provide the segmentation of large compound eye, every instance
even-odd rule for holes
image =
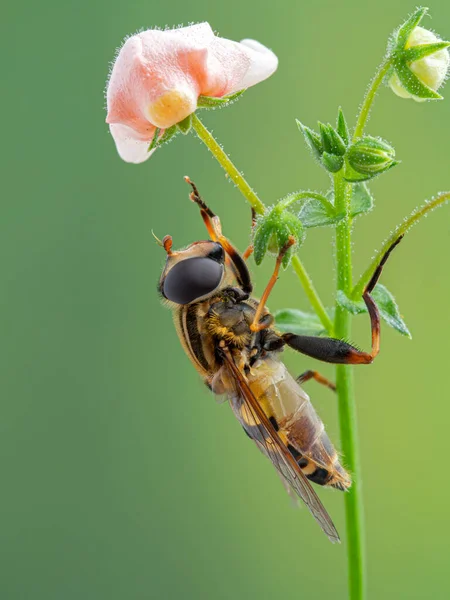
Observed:
[[[212,258],[198,257],[194,257],[177,262],[169,272],[164,280],[162,291],[165,297],[169,300],[179,304],[187,304],[212,292],[218,287],[222,279],[224,266]]]

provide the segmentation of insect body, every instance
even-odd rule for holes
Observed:
[[[281,360],[281,353],[286,345],[300,352],[327,362],[361,364],[370,363],[379,350],[379,321],[377,309],[370,296],[390,249],[363,296],[371,316],[373,348],[370,355],[340,340],[278,333],[272,328],[273,318],[264,304],[276,280],[283,257],[292,240],[279,252],[274,273],[260,301],[251,296],[252,286],[245,260],[222,234],[219,220],[202,201],[194,185],[189,181],[194,188],[191,197],[199,206],[211,240],[194,243],[184,250],[172,252],[172,239],[168,236],[162,241],[168,257],[159,284],[159,291],[173,309],[175,325],[181,342],[187,354],[207,385],[214,393],[227,395],[234,412],[247,434],[273,463],[288,490],[294,492],[304,501],[331,541],[339,541],[339,536],[328,514],[311,486],[310,482],[346,491],[352,483],[350,477],[341,464],[337,454],[307,394],[291,376]],[[323,383],[323,378],[312,372],[306,372],[303,382],[313,376]]]

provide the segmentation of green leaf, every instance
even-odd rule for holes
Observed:
[[[299,335],[320,335],[326,333],[325,328],[316,314],[304,312],[297,309],[282,309],[274,313],[276,326],[280,331],[292,333]]]
[[[176,124],[176,125],[179,130],[183,135],[187,135],[190,131],[192,126],[192,115],[190,114],[184,119]]]
[[[420,22],[429,9],[425,7],[420,7],[416,9],[416,10],[398,30],[397,33],[397,47],[403,49],[405,46],[411,33]]]
[[[232,94],[226,96],[220,97],[199,96],[197,104],[198,108],[213,108],[211,109],[218,108],[228,105],[236,100],[242,96],[247,89],[243,89]]]
[[[423,83],[410,69],[406,63],[402,58],[397,58],[394,63],[394,67],[396,72],[403,87],[411,94],[423,99],[442,99],[443,97],[431,88]]]
[[[410,332],[400,314],[398,306],[392,294],[388,291],[386,287],[381,284],[377,284],[374,289],[371,295],[378,308],[380,315],[387,324],[409,338],[411,338]],[[355,315],[368,312],[363,300],[354,301],[348,298],[342,290],[339,290],[337,296],[338,303],[349,312]]]
[[[371,211],[373,208],[374,201],[370,191],[365,183],[357,183],[352,186],[352,194],[350,206],[350,214],[352,218],[364,213]]]
[[[350,135],[346,120],[341,107],[340,106],[338,111],[337,126],[337,132],[345,143],[348,145],[350,139]]]
[[[274,232],[272,223],[267,214],[263,216],[260,222],[257,223],[255,231],[253,243],[254,247],[254,259],[256,264],[260,265],[268,249],[269,243]]]
[[[157,137],[160,135],[160,129],[156,129],[155,134],[150,145],[148,149],[149,152],[154,149],[158,148],[172,139],[179,131],[176,124],[166,129],[161,137]]]
[[[334,225],[343,218],[343,215],[337,216],[331,203],[329,209],[321,201],[314,199],[310,199],[302,208],[299,214],[299,217],[304,227],[308,228]]]
[[[150,144],[148,148],[148,152],[150,152],[159,146],[159,137],[161,130],[160,128],[156,128],[155,131],[154,135]]]
[[[296,120],[297,125],[299,129],[303,135],[306,143],[315,158],[320,159],[321,156],[324,150],[321,140],[320,136],[314,131],[308,127],[304,125],[298,120]]]
[[[423,44],[411,47],[403,52],[403,57],[407,64],[409,64],[447,48],[450,46],[450,42],[444,41],[433,43],[427,44]]]
[[[179,131],[176,125],[175,125],[171,127],[167,129],[166,129],[162,137],[160,138],[158,146],[160,146],[166,143],[179,133]]]

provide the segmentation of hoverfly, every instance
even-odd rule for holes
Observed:
[[[340,541],[336,528],[310,483],[331,487],[344,491],[351,486],[351,478],[344,468],[308,396],[299,384],[313,378],[335,390],[335,386],[315,371],[308,371],[295,380],[288,372],[280,357],[285,346],[316,359],[335,364],[370,364],[379,352],[380,323],[378,310],[370,294],[378,280],[385,262],[400,238],[387,251],[363,295],[370,316],[372,332],[372,352],[366,353],[339,339],[298,335],[291,333],[280,334],[272,327],[274,319],[265,305],[277,278],[284,254],[295,241],[292,237],[278,255],[273,274],[260,300],[251,297],[253,288],[245,259],[253,252],[251,246],[242,256],[222,233],[220,219],[207,207],[190,178],[184,178],[192,187],[191,200],[197,204],[209,234],[210,240],[195,242],[183,250],[172,251],[172,237],[166,236],[161,242],[168,256],[159,283],[159,292],[173,310],[175,326],[183,348],[208,387],[216,394],[227,396],[233,411],[247,434],[272,462],[287,489],[301,498],[332,543]]]

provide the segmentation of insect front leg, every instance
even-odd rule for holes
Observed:
[[[261,298],[259,304],[255,313],[253,321],[250,327],[253,332],[257,332],[270,326],[272,322],[271,320],[265,321],[261,319],[267,300],[278,278],[279,271],[284,257],[290,247],[295,244],[295,238],[290,235],[288,241],[280,250],[278,255],[273,273]]]
[[[374,301],[370,295],[379,279],[384,266],[392,251],[399,243],[403,236],[400,236],[389,248],[381,260],[374,274],[365,289],[363,295],[363,299],[367,307],[369,314],[371,323],[372,343],[372,348],[370,353],[363,352],[345,341],[333,338],[325,338],[310,336],[304,336],[287,333],[282,336],[283,341],[291,348],[311,357],[322,361],[337,364],[370,364],[379,353],[380,345],[380,317],[378,309]]]
[[[232,263],[234,273],[239,285],[246,295],[250,295],[253,290],[249,271],[244,259],[238,251],[223,234],[219,217],[215,215],[202,199],[195,184],[186,175],[185,180],[193,189],[189,197],[195,203],[199,206],[201,215],[211,239],[221,244]]]

